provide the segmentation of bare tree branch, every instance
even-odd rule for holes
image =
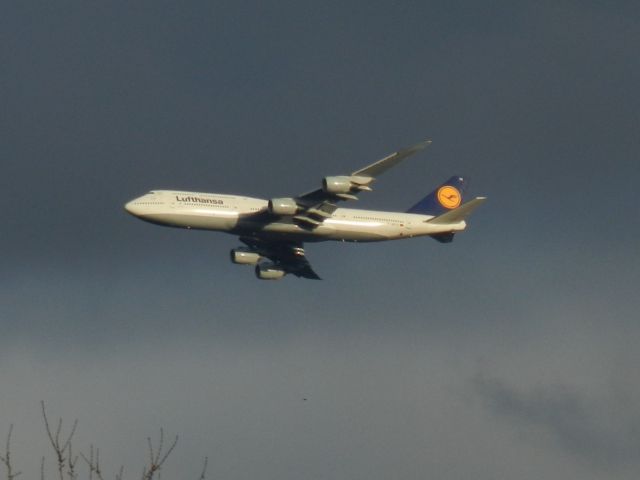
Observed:
[[[89,479],[93,480],[93,474],[100,480],[104,480],[100,466],[100,462],[99,449],[95,449],[95,457],[94,454],[94,446],[90,445],[89,459],[82,453],[80,453],[81,458],[85,461],[89,469]]]
[[[77,475],[75,469],[76,463],[77,465],[78,456],[73,457],[72,447],[69,442],[67,449],[68,453],[67,461],[68,469],[67,473],[69,480],[77,480]]]
[[[72,443],[78,424],[77,418],[73,423],[70,429],[65,433],[63,418],[58,419],[55,425],[51,423],[46,411],[45,402],[41,400],[41,411],[48,440],[54,452],[58,471],[57,480],[79,480],[77,461],[80,457],[88,467],[88,480],[105,480],[100,463],[100,450],[91,445],[87,456],[82,452],[74,455]],[[177,435],[170,444],[165,442],[164,431],[161,427],[156,446],[150,437],[147,437],[148,455],[148,464],[143,467],[141,480],[161,480],[163,466],[176,447],[179,439]],[[11,442],[14,425],[10,425],[4,452],[0,451],[0,462],[6,466],[6,480],[14,480],[22,473],[14,470],[11,460]],[[208,466],[208,457],[205,456],[202,469],[198,479],[205,480]],[[40,464],[40,480],[45,480],[45,463],[46,459],[43,455]],[[124,480],[124,469],[122,465],[115,476],[115,480]]]
[[[61,435],[63,422],[61,417],[58,421],[57,427],[54,435],[51,429],[49,420],[46,414],[45,403],[41,400],[42,413],[45,424],[46,431],[51,444],[57,457],[59,477],[60,480],[64,480],[64,468],[68,463],[69,470],[73,471],[72,464],[76,464],[71,457],[71,441],[77,427],[78,422],[77,418],[74,422],[70,432],[65,441],[62,442],[60,438]],[[69,456],[65,457],[65,450],[69,450]]]
[[[143,469],[142,480],[152,480],[154,476],[160,469],[166,460],[176,447],[178,440],[178,436],[176,436],[173,442],[166,452],[163,452],[164,444],[164,432],[162,428],[160,430],[159,444],[157,449],[155,451],[150,437],[147,438],[149,453],[149,466]]]
[[[10,450],[11,438],[13,430],[13,424],[11,424],[9,430],[7,437],[6,444],[5,452],[4,456],[0,456],[0,461],[5,465],[7,472],[7,480],[13,480],[22,473],[20,472],[14,472],[11,461],[11,452]]]
[[[208,465],[208,457],[205,457],[202,471],[199,477],[199,480],[205,480],[206,473]]]

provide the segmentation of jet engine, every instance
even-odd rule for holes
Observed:
[[[285,271],[279,268],[274,264],[270,262],[269,262],[256,265],[255,270],[256,277],[263,280],[277,280],[282,278],[286,275]]]
[[[234,264],[255,265],[261,260],[261,256],[257,253],[243,248],[239,248],[237,249],[232,249],[230,252],[230,256],[231,260]]]
[[[352,186],[352,182],[350,178],[346,176],[334,176],[330,177],[325,177],[322,182],[322,187],[325,192],[333,194],[339,194],[350,193]]]
[[[293,198],[275,198],[269,200],[268,205],[268,209],[271,214],[284,216],[289,215],[295,215],[299,208],[296,202]]]
[[[357,193],[359,191],[371,191],[369,185],[375,180],[371,177],[361,176],[331,176],[323,178],[322,187],[325,192],[336,196],[345,200],[350,200],[357,199],[351,192]]]

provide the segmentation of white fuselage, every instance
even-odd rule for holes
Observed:
[[[324,241],[328,240],[362,242],[390,240],[461,231],[466,227],[465,221],[446,225],[429,223],[431,216],[397,212],[388,212],[339,208],[318,226],[312,229],[303,228],[292,221],[290,216],[274,216],[268,213],[268,201],[262,199],[222,194],[156,190],[135,199],[125,205],[126,211],[139,218],[153,223],[175,227],[220,231],[242,236],[281,239],[288,239],[292,241]]]

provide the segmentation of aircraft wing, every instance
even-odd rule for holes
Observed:
[[[301,277],[320,280],[321,279],[315,272],[306,258],[302,242],[270,241],[253,237],[240,237],[240,240],[252,250],[269,259],[277,266],[281,268],[288,273]]]
[[[425,148],[433,142],[428,139],[410,147],[405,148],[393,153],[382,159],[368,166],[351,173],[352,176],[365,176],[374,178],[393,167],[409,156]]]
[[[409,156],[425,148],[431,144],[431,140],[425,140],[415,145],[401,149],[363,168],[357,170],[347,176],[325,177],[325,187],[301,195],[295,198],[296,203],[303,208],[302,212],[292,218],[298,225],[310,228],[314,228],[322,223],[325,219],[330,217],[337,208],[335,202],[347,200],[357,200],[357,194],[361,191],[371,191],[370,185],[378,176],[396,165]],[[335,182],[336,192],[331,193],[331,187],[327,188],[326,182]],[[348,182],[348,186],[343,185]]]

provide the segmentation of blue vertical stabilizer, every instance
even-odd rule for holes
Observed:
[[[425,215],[437,216],[459,207],[462,203],[463,199],[463,195],[466,188],[466,182],[462,176],[453,176],[409,209],[406,213],[411,213]]]

